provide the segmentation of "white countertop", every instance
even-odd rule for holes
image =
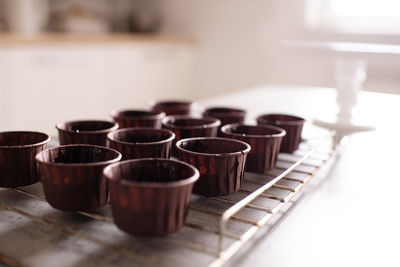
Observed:
[[[400,96],[366,92],[361,92],[358,110],[358,119],[377,124],[377,131],[355,134],[348,139],[330,173],[319,183],[313,178],[301,197],[275,225],[262,228],[225,266],[319,266],[398,266],[398,251],[400,217],[396,211],[398,200],[397,193],[400,183],[397,167],[400,144],[398,140],[400,105]],[[215,259],[211,254],[201,255],[196,252],[206,249],[214,251],[218,241],[215,234],[190,227],[185,227],[169,238],[142,238],[132,237],[120,231],[112,224],[110,209],[106,207],[86,215],[62,212],[50,207],[44,198],[40,183],[24,188],[28,194],[0,188],[0,263],[7,257],[34,266],[111,266],[143,266],[144,262],[152,266],[204,266],[204,262],[210,262]],[[328,118],[335,113],[335,94],[333,89],[296,87],[264,86],[257,88],[200,101],[205,107],[218,105],[243,107],[249,111],[249,123],[258,113],[281,112],[297,114],[310,120],[315,117]],[[218,220],[212,216],[195,217],[198,211],[191,209],[188,214],[193,222],[206,224]],[[192,196],[192,204],[198,204],[196,196]],[[154,263],[155,257],[162,261]]]
[[[397,211],[398,207],[398,191],[400,184],[398,166],[400,146],[398,135],[400,128],[398,116],[400,112],[400,96],[367,92],[362,92],[359,99],[358,118],[376,124],[378,130],[355,134],[346,140],[339,157],[328,177],[319,184],[310,188],[282,220],[270,231],[263,230],[237,255],[229,262],[235,266],[371,266],[399,266],[400,262],[397,253],[400,240],[400,216]],[[316,117],[327,118],[335,111],[335,95],[333,89],[313,88],[293,88],[277,86],[268,86],[219,98],[211,99],[203,102],[208,105],[224,104],[237,105],[252,110],[252,115],[264,112],[283,111],[305,116],[309,119]]]

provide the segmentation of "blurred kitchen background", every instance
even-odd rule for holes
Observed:
[[[59,121],[83,118],[107,118],[111,109],[124,107],[139,108],[148,108],[150,99],[192,99],[196,101],[267,84],[326,87],[335,87],[335,65],[338,59],[361,60],[367,75],[363,90],[400,94],[400,1],[394,0],[142,0],[0,0],[0,130],[30,129],[55,133],[54,124]]]

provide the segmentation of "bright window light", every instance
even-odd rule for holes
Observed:
[[[331,7],[334,14],[338,16],[355,17],[400,17],[400,0],[331,0]]]
[[[356,34],[379,35],[383,34],[390,35],[400,35],[400,0],[306,0],[305,13],[305,24],[308,29],[330,32]]]

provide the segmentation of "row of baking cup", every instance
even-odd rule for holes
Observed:
[[[182,227],[186,216],[191,193],[207,196],[215,196],[232,194],[241,188],[244,171],[263,173],[273,168],[279,151],[287,137],[288,143],[284,152],[293,152],[297,147],[300,140],[304,120],[298,117],[280,114],[262,115],[257,118],[258,125],[248,125],[243,123],[246,114],[244,110],[218,107],[206,110],[203,118],[193,117],[179,109],[179,115],[165,116],[167,110],[150,111],[126,110],[113,112],[115,122],[101,121],[75,121],[57,124],[61,146],[45,149],[50,138],[47,134],[36,132],[0,132],[0,187],[18,187],[42,181],[46,199],[53,208],[69,211],[85,211],[97,209],[110,202],[115,224],[123,230],[135,235],[152,235],[163,236],[177,231]],[[135,123],[144,120],[147,115],[160,121],[162,130],[157,123],[144,125]],[[169,159],[172,152],[179,160]],[[179,102],[168,102],[170,107]],[[118,129],[120,123],[127,127]],[[121,116],[126,124],[119,122]]]

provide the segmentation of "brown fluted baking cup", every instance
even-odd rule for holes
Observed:
[[[171,100],[173,101],[160,101],[154,104],[152,108],[153,112],[165,112],[167,116],[172,115],[190,115],[194,105],[194,103],[190,101],[185,101],[177,100],[175,101]]]
[[[211,107],[213,108],[208,108],[203,112],[203,116],[208,117],[213,117],[218,119],[221,120],[221,126],[228,124],[237,123],[243,123],[245,119],[246,113],[246,111],[242,109],[225,107]]]
[[[221,127],[227,124],[239,123],[243,123],[245,119],[246,115],[246,111],[242,109],[226,107],[211,107],[213,108],[208,108],[203,112],[203,116],[208,117],[213,117],[219,119],[221,122],[221,124],[218,131],[218,136],[223,137],[221,130]]]
[[[193,185],[199,177],[198,171],[192,166],[183,162],[165,159],[135,159],[113,164],[105,168],[103,173],[109,182],[112,212],[115,224],[121,229],[131,234],[143,236],[163,236],[178,231],[183,225],[186,217]]]
[[[257,116],[257,124],[262,125],[273,125],[282,128],[286,131],[286,135],[283,139],[281,145],[280,152],[291,153],[295,151],[298,147],[301,141],[301,135],[305,119],[296,116],[283,114],[268,114],[264,115]]]
[[[188,163],[196,167],[200,173],[199,181],[194,186],[193,192],[205,196],[216,196],[232,194],[240,189],[243,178],[244,169],[247,155],[250,150],[250,146],[246,143],[241,141],[225,138],[219,138],[202,137],[198,138],[191,138],[179,140],[176,144],[179,159]]]
[[[72,121],[60,123],[57,123],[56,126],[58,133],[60,145],[77,144],[90,144],[102,146],[106,146],[107,134],[117,129],[118,129],[118,124],[114,122],[109,121],[95,120],[85,120],[81,121]]]
[[[239,124],[229,124],[224,126],[223,126],[221,130],[224,137],[231,138],[243,141],[247,143],[251,146],[251,150],[247,158],[245,170],[249,172],[262,173],[274,168],[277,156],[279,151],[282,138],[286,135],[285,131],[280,127],[259,125],[258,126]]]
[[[161,121],[166,115],[163,111],[159,112],[142,110],[115,110],[111,112],[111,116],[114,121],[118,123],[120,128],[144,127],[157,128],[157,129],[161,128]]]
[[[45,196],[50,205],[55,208],[67,211],[80,211],[93,210],[101,207],[107,204],[108,190],[106,182],[102,175],[104,167],[121,159],[121,154],[117,151],[104,147],[92,145],[67,145],[50,149],[43,151],[36,156],[36,160],[38,165],[39,174],[42,180]]]
[[[175,137],[174,133],[165,129],[143,128],[128,128],[124,129],[121,129],[108,134],[108,145],[109,147],[118,151],[122,154],[124,161],[125,159],[148,158],[169,158],[172,142]]]
[[[186,138],[199,137],[216,137],[218,132],[218,128],[221,124],[220,120],[214,118],[208,117],[198,118],[190,116],[182,115],[176,115],[174,116],[168,116],[162,120],[162,125],[164,129],[171,130],[175,135],[175,139],[173,143],[172,150],[172,155],[175,156],[177,155],[175,145],[176,141]]]
[[[39,179],[37,172],[35,160],[35,155],[45,149],[50,138],[47,134],[38,132],[21,131],[17,132],[0,132],[0,187],[13,187],[24,186],[36,183]]]

